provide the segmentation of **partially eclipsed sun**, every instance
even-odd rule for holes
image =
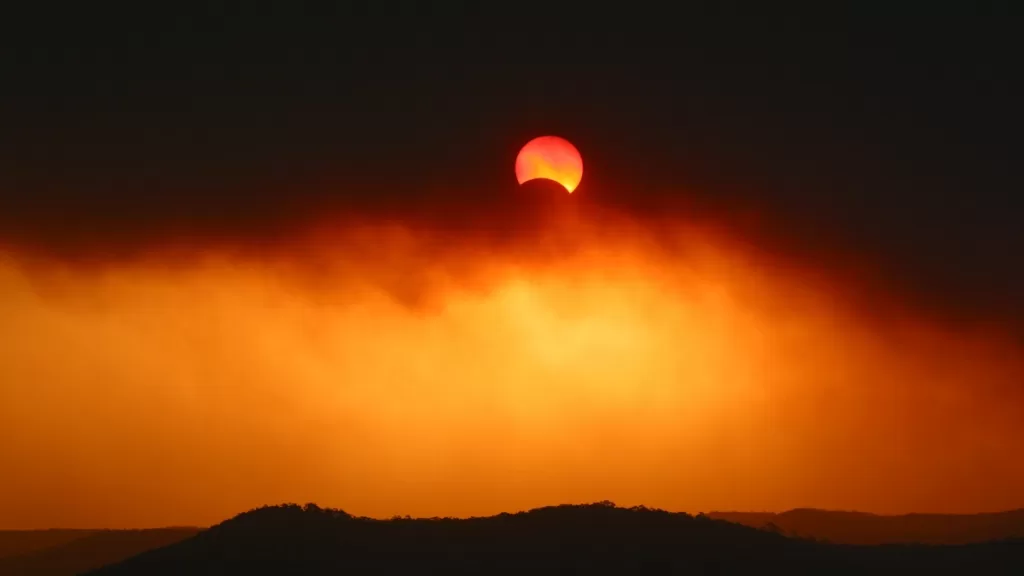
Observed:
[[[580,183],[583,171],[582,159],[577,149],[565,139],[555,136],[541,136],[529,141],[520,151],[516,160],[515,169],[517,180],[519,184],[536,179],[549,179],[559,184],[571,194]]]

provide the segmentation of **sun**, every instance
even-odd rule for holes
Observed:
[[[516,159],[515,170],[518,183],[522,184],[533,179],[549,179],[561,185],[567,192],[572,193],[578,186],[582,178],[583,164],[580,153],[569,141],[557,136],[541,136],[531,140],[523,146]]]

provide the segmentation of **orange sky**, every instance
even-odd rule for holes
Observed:
[[[903,302],[854,302],[841,282],[751,251],[729,237],[676,223],[655,234],[635,221],[583,219],[510,247],[385,223],[321,231],[266,253],[212,246],[110,262],[72,265],[7,249],[0,259],[0,528],[131,527],[213,523],[260,504],[313,501],[363,515],[481,515],[551,504],[605,500],[695,512],[714,509],[775,510],[804,506],[892,513],[990,511],[1024,506],[1024,359],[1017,345],[994,334],[930,320]]]

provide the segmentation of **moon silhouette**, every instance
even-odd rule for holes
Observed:
[[[515,168],[517,180],[520,185],[533,179],[545,179],[553,181],[562,186],[568,193],[572,193],[577,187],[582,179],[583,169],[582,159],[577,149],[568,141],[557,136],[542,136],[533,139],[523,146],[516,159]]]

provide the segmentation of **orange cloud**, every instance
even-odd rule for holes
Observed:
[[[724,236],[679,225],[655,232],[631,221],[583,219],[549,229],[546,235],[501,248],[472,236],[451,237],[417,228],[375,223],[324,231],[261,255],[214,248],[75,267],[8,251],[0,262],[0,459],[17,472],[0,477],[0,527],[204,525],[264,503],[313,501],[365,515],[472,515],[557,503],[608,500],[680,510],[738,509],[769,510],[808,506],[889,512],[993,510],[1024,506],[1024,421],[1018,413],[1024,369],[1019,349],[991,334],[962,332],[907,311],[863,316],[838,287],[744,249]]]

